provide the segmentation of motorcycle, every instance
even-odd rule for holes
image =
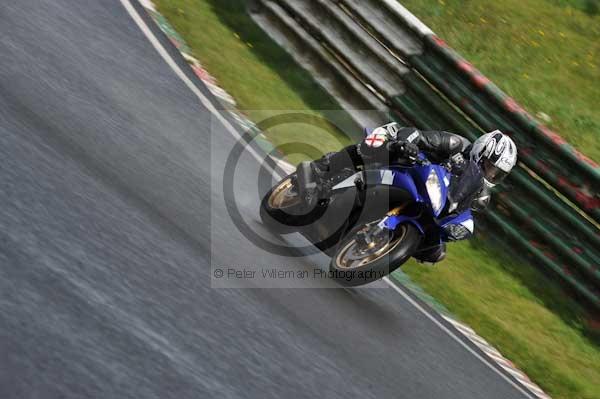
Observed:
[[[309,239],[315,246],[331,257],[329,275],[347,285],[353,286],[365,284],[381,278],[397,269],[412,256],[441,243],[469,238],[473,234],[474,223],[470,208],[470,202],[483,178],[479,166],[471,162],[465,162],[460,174],[454,174],[451,162],[444,164],[431,163],[424,154],[420,153],[416,162],[369,166],[360,171],[346,170],[331,178],[325,198],[310,195],[318,187],[309,162],[302,162],[295,172],[285,177],[266,193],[261,203],[260,215],[264,224],[281,234],[299,232]]]

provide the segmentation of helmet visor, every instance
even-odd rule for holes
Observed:
[[[501,183],[508,174],[508,173],[503,171],[493,164],[489,159],[485,159],[483,163],[483,168],[484,178],[489,182],[493,184],[497,184]]]

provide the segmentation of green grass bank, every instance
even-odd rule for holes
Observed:
[[[600,65],[600,14],[593,11],[597,0],[504,0],[500,1],[478,0],[401,0],[400,2],[508,94],[512,96],[534,115],[542,113],[548,115],[552,121],[545,123],[581,151],[596,161],[600,161]]]

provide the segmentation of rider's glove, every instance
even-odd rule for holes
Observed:
[[[415,161],[413,160],[417,160],[419,153],[419,148],[416,144],[409,142],[407,142],[404,146],[404,156],[409,159]]]
[[[463,155],[464,154],[458,153],[450,157],[448,165],[450,170],[452,174],[457,175],[461,175],[467,165]]]
[[[414,143],[403,141],[398,141],[394,142],[390,142],[388,146],[389,150],[397,155],[408,159],[414,161],[418,158],[419,150],[418,146]]]

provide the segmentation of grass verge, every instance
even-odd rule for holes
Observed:
[[[478,0],[400,0],[402,4],[418,17],[501,88],[516,99],[533,114],[544,113],[551,118],[551,122],[545,122],[578,149],[596,161],[600,161],[600,113],[597,108],[600,101],[600,15],[590,12],[598,0],[506,0],[500,1]]]
[[[428,268],[410,261],[403,269],[406,273],[458,317],[472,327],[554,398],[600,398],[600,387],[597,383],[600,377],[600,342],[589,328],[585,311],[574,301],[566,297],[563,289],[539,271],[498,248],[492,247],[481,237],[470,242],[455,243],[450,246],[447,259],[441,264]]]
[[[218,81],[224,89],[234,95],[239,107],[253,121],[262,121],[274,115],[274,111],[293,111],[298,110],[315,116],[308,124],[297,124],[289,123],[274,127],[264,133],[276,147],[298,140],[298,136],[306,143],[316,143],[321,153],[335,150],[348,143],[348,138],[340,133],[329,124],[322,122],[321,118],[330,119],[332,115],[341,116],[340,108],[334,99],[324,92],[306,71],[299,67],[285,51],[274,43],[245,13],[243,2],[239,0],[228,0],[212,4],[206,1],[190,0],[156,1],[162,14],[170,21],[192,49],[194,54]],[[294,163],[302,159],[302,155],[294,154],[287,157]],[[351,125],[346,119],[339,124]]]
[[[586,311],[565,295],[559,286],[534,268],[489,245],[484,238],[468,242],[451,244],[447,261],[434,267],[425,267],[409,261],[404,270],[451,311],[475,329],[555,398],[600,398],[600,387],[596,382],[600,380],[600,343],[589,333]],[[334,110],[340,108],[319,86],[252,22],[245,12],[243,0],[216,1],[200,0],[155,0],[160,10],[187,41],[194,53],[227,91],[234,96],[242,109],[249,109],[249,117],[259,122],[267,111],[277,109],[306,111],[326,116],[326,112],[314,110]],[[325,124],[320,127],[312,127],[307,131],[305,126],[286,125],[268,132],[268,136],[275,144],[299,140],[320,142],[322,150],[336,150],[346,141]]]

